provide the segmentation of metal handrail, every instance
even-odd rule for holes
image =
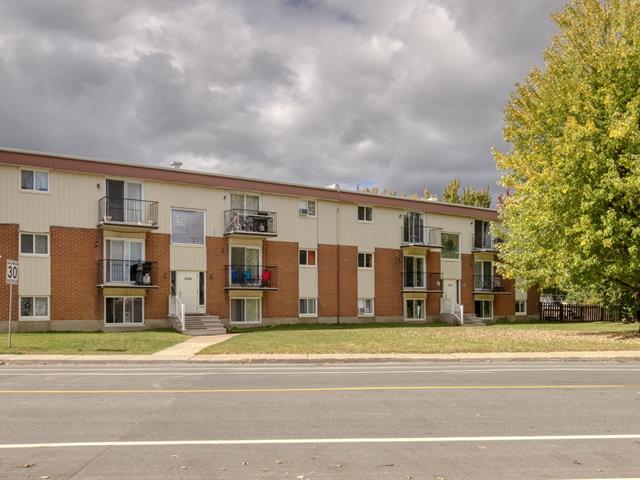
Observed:
[[[156,278],[156,270],[155,266],[157,262],[153,262],[142,260],[101,259],[97,261],[99,284],[128,284],[140,286],[150,286],[157,285]]]
[[[472,246],[474,251],[498,251],[498,240],[493,236],[489,234],[472,234]]]
[[[100,199],[98,205],[98,224],[118,223],[149,226],[156,227],[158,222],[158,202],[152,201],[110,196],[105,196]]]
[[[272,266],[235,264],[225,266],[225,275],[228,288],[275,288],[277,284],[277,267]]]
[[[445,313],[453,315],[456,318],[460,325],[464,325],[464,305],[459,304],[452,299],[443,296],[442,301],[441,309],[442,313]]]
[[[504,280],[501,276],[491,275],[474,275],[474,291],[483,292],[506,292],[506,286]]]
[[[234,233],[243,233],[269,235],[275,235],[277,230],[277,216],[276,212],[272,212],[259,210],[231,209],[225,212],[225,234]]]
[[[420,245],[440,248],[442,245],[442,228],[426,226],[403,226],[401,229],[401,240],[403,245]]]
[[[169,298],[169,314],[177,317],[178,319],[181,331],[185,332],[185,305],[177,295],[170,295]]]

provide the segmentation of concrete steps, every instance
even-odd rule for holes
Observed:
[[[480,326],[485,325],[485,323],[484,319],[476,317],[475,315],[468,315],[470,316],[465,315],[464,318],[464,325],[467,326]]]
[[[191,336],[210,335],[215,335],[226,334],[226,329],[223,324],[217,316],[214,316],[202,314],[185,314],[185,329],[184,333]]]

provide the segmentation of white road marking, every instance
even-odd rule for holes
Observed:
[[[98,447],[170,446],[187,446],[210,445],[216,446],[243,445],[279,445],[302,444],[336,444],[403,443],[449,443],[492,442],[551,441],[616,440],[633,440],[640,439],[640,434],[604,434],[600,435],[551,435],[529,436],[472,436],[450,437],[382,437],[360,438],[293,438],[271,439],[248,439],[226,440],[221,439],[199,440],[175,440],[153,441],[148,440],[134,441],[105,441],[83,442],[33,443],[9,444],[0,444],[0,450],[13,449],[57,448]]]

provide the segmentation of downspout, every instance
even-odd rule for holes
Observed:
[[[336,208],[336,261],[337,283],[337,293],[336,304],[337,308],[336,315],[337,324],[340,325],[340,258],[339,260],[340,252],[340,210],[341,194],[340,187],[341,186],[337,185],[338,197],[338,204]]]

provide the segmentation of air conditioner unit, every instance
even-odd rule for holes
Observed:
[[[308,210],[305,208],[300,208],[299,210],[299,214],[304,216],[308,215]]]

